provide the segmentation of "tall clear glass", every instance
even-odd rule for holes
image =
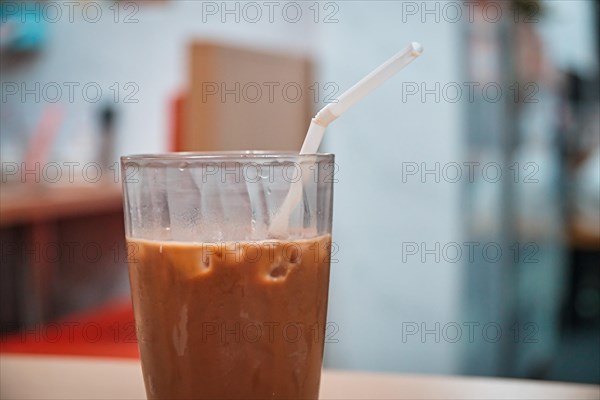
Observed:
[[[128,247],[130,283],[146,391],[148,399],[318,399],[323,353],[329,280],[334,170],[334,156],[329,154],[301,155],[292,153],[240,152],[207,153],[126,156],[121,158],[126,232]],[[270,223],[286,199],[292,185],[303,185],[302,195],[292,206],[286,232],[269,233]]]

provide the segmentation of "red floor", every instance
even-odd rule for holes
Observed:
[[[32,328],[0,339],[0,353],[14,353],[79,356],[95,356],[129,358],[139,358],[133,314],[130,299],[109,303],[97,309],[78,314],[71,315],[54,322]]]

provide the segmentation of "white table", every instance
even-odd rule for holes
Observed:
[[[371,399],[550,399],[572,400],[581,399],[600,399],[600,386],[500,379],[384,374],[325,370],[322,377],[321,399]],[[139,361],[101,358],[2,355],[0,359],[0,399],[145,399],[145,395]]]

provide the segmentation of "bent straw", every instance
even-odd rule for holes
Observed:
[[[370,73],[345,92],[335,101],[322,108],[312,120],[306,135],[300,154],[313,154],[317,153],[327,126],[360,100],[371,92],[422,54],[424,48],[417,42],[412,42],[405,48]],[[281,207],[275,216],[269,228],[269,236],[274,237],[283,237],[287,231],[290,214],[302,197],[302,179],[293,183]],[[302,174],[303,178],[309,174]]]

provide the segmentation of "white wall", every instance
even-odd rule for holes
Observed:
[[[220,15],[203,14],[202,1],[169,1],[161,5],[142,5],[133,17],[140,21],[136,23],[114,23],[113,2],[95,2],[104,6],[102,16],[97,23],[85,22],[81,5],[75,8],[73,23],[69,22],[66,7],[59,22],[47,24],[48,42],[40,55],[30,62],[20,64],[18,69],[3,69],[1,80],[5,82],[40,82],[42,86],[49,82],[77,82],[83,85],[89,82],[98,82],[104,93],[102,100],[112,101],[111,85],[118,82],[121,89],[126,82],[134,82],[139,88],[137,104],[119,102],[119,134],[115,155],[164,151],[167,147],[167,137],[170,127],[170,100],[187,82],[188,43],[195,38],[213,40],[301,54],[309,52],[314,41],[313,25],[307,13],[296,23],[286,22],[281,12],[274,14],[272,24],[267,15],[268,9],[263,8],[264,15],[258,23],[252,23],[242,18],[238,24],[232,15],[226,16],[226,23],[222,23]],[[84,133],[97,127],[95,114],[99,105],[86,102],[79,92],[74,103],[61,102],[66,120],[61,129],[61,143],[66,144],[57,156],[65,158],[79,157],[80,145],[71,151],[67,147],[80,139]],[[42,108],[47,102],[33,103],[30,97],[24,107],[27,111],[23,113],[27,129],[34,129]],[[123,20],[133,9],[121,10],[119,18]],[[19,108],[23,104],[11,105]]]
[[[335,189],[334,218],[334,241],[339,244],[338,263],[332,267],[329,320],[339,325],[338,342],[326,346],[326,367],[432,373],[457,373],[461,344],[436,343],[432,334],[422,344],[420,336],[412,336],[402,343],[402,322],[426,323],[429,329],[436,323],[461,322],[459,312],[461,264],[436,263],[431,256],[423,263],[415,256],[402,263],[401,252],[402,242],[461,242],[460,200],[461,184],[423,183],[418,178],[402,183],[401,170],[403,162],[462,162],[461,105],[413,98],[403,103],[401,92],[402,82],[441,82],[462,81],[458,50],[462,48],[460,24],[442,23],[421,24],[415,17],[402,23],[402,2],[340,2],[339,23],[320,26],[319,45],[322,67],[320,78],[323,82],[334,81],[343,89],[348,87],[412,40],[419,40],[426,47],[423,56],[329,127],[323,150],[336,153],[336,160],[339,165],[339,182]]]

